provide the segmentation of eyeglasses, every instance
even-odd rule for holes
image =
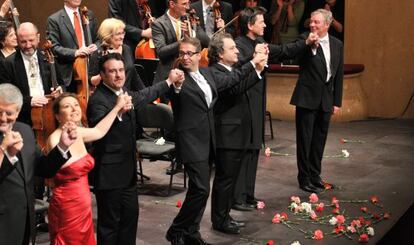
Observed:
[[[182,57],[187,56],[191,58],[193,56],[198,53],[200,52],[195,52],[189,51],[185,52],[183,51],[179,51],[179,56]]]

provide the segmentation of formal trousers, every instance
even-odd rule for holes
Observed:
[[[137,187],[135,183],[132,186],[118,189],[104,190],[95,190],[97,205],[98,220],[97,225],[97,241],[99,245],[136,245],[136,238],[139,212]]]
[[[239,175],[236,184],[233,197],[233,203],[238,204],[246,204],[247,200],[255,198],[255,187],[257,168],[258,164],[258,160],[260,149],[250,149],[245,151],[246,153],[242,160]]]
[[[297,151],[298,181],[300,186],[307,185],[311,182],[318,182],[322,179],[320,177],[321,171],[321,163],[327,137],[331,115],[333,113],[323,111],[321,108],[313,110],[300,107],[296,107],[296,131]]]
[[[243,160],[250,155],[245,150],[231,149],[217,149],[217,154],[215,164],[215,176],[212,189],[211,210],[211,219],[213,226],[219,228],[230,224],[230,212],[233,202],[233,198],[235,187],[240,171]]]
[[[201,234],[199,232],[201,219],[204,213],[210,190],[210,163],[207,159],[206,161],[184,163],[185,170],[189,179],[188,188],[185,199],[182,206],[169,229],[166,236],[167,240],[171,241],[179,237],[196,238],[201,238]]]

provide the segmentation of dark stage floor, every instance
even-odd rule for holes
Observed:
[[[377,120],[357,122],[332,124],[328,138],[325,154],[331,156],[340,154],[342,149],[346,149],[350,154],[349,158],[324,158],[323,165],[323,178],[337,185],[339,188],[320,194],[319,198],[326,203],[330,203],[331,197],[336,196],[339,200],[362,199],[368,199],[373,195],[377,195],[385,208],[381,209],[368,204],[363,204],[376,212],[390,211],[391,218],[375,225],[375,236],[370,238],[369,244],[376,244],[393,226],[414,202],[414,120]],[[297,171],[295,156],[278,156],[266,157],[262,153],[257,174],[256,196],[264,200],[266,205],[265,209],[248,212],[232,211],[232,216],[236,219],[246,221],[246,227],[241,229],[241,235],[227,235],[212,230],[210,219],[210,201],[207,206],[201,227],[201,233],[208,242],[215,244],[266,244],[269,239],[273,239],[275,244],[290,244],[296,240],[303,244],[357,244],[357,237],[353,235],[353,240],[343,237],[337,238],[326,234],[324,239],[320,241],[306,239],[304,234],[290,229],[283,225],[270,223],[275,213],[286,212],[295,220],[287,208],[290,203],[290,196],[295,195],[299,196],[303,201],[307,201],[309,194],[302,191],[298,188],[296,179]],[[165,233],[178,210],[175,205],[178,200],[183,200],[185,193],[183,186],[183,174],[179,174],[174,177],[174,187],[173,194],[168,197],[162,197],[166,192],[169,177],[164,173],[169,163],[161,162],[144,162],[144,173],[152,178],[139,188],[141,193],[139,198],[140,212],[137,244],[150,244],[157,245],[168,244],[164,237]],[[288,122],[274,121],[275,139],[271,140],[266,136],[268,146],[277,152],[295,154],[295,134],[294,123]],[[319,228],[325,232],[331,232],[333,228],[301,221],[299,226],[305,230],[314,230]],[[346,214],[358,216],[362,214],[359,210],[360,204],[344,204],[340,207],[346,210]],[[38,239],[38,244],[48,244],[48,234],[39,234]],[[363,143],[351,143],[341,144],[340,138],[365,141]],[[329,214],[332,208],[327,208],[324,214]],[[94,216],[96,219],[96,209],[94,205]],[[406,239],[407,245],[411,242]]]

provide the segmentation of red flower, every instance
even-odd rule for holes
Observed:
[[[282,220],[287,220],[288,218],[288,217],[287,213],[283,212],[280,214]]]
[[[360,210],[365,213],[369,212],[368,211],[368,208],[366,207],[361,207]]]
[[[334,187],[330,184],[325,182],[324,184],[324,188],[325,190],[329,190],[333,188]]]
[[[183,207],[182,206],[182,201],[180,200],[179,199],[176,203],[176,207],[179,208]]]
[[[367,243],[369,240],[369,238],[367,234],[361,234],[359,238],[359,242],[363,243]]]
[[[360,216],[362,217],[359,217],[359,221],[362,226],[366,224],[366,219],[365,221],[364,217]]]
[[[383,219],[389,219],[390,218],[390,214],[388,213],[384,213],[383,217],[385,218]]]
[[[375,204],[379,202],[379,200],[377,196],[373,196],[370,198],[371,202],[371,203]]]
[[[339,208],[334,208],[332,211],[333,214],[339,214],[340,212]]]
[[[309,215],[311,216],[309,217],[313,220],[317,220],[318,216],[316,215],[315,211],[312,210]]]
[[[334,230],[334,231],[336,234],[343,233],[346,231],[345,226],[340,225],[342,226],[337,226]]]
[[[347,143],[346,139],[342,138],[340,139],[340,143],[344,144]]]
[[[354,220],[351,222],[351,226],[355,227],[359,227],[357,228],[361,227],[361,221],[359,220]]]
[[[335,206],[337,208],[339,208],[339,201],[336,197],[332,197],[332,199],[331,204]]]
[[[320,203],[316,206],[315,210],[318,212],[322,212],[324,208],[324,203]]]
[[[323,232],[320,230],[315,230],[312,239],[317,240],[322,240],[324,236]]]
[[[274,241],[272,240],[268,240],[267,245],[274,245]]]
[[[270,157],[271,155],[271,151],[269,147],[268,146],[265,150],[265,155],[266,157]]]
[[[281,221],[281,217],[279,213],[275,215],[274,216],[272,219],[272,223],[276,224],[274,223],[280,223]]]
[[[337,224],[340,225],[344,223],[345,221],[345,217],[342,215],[338,215],[336,216],[337,222]]]
[[[312,193],[309,197],[309,202],[312,203],[317,203],[319,199],[318,198],[317,194],[316,193]]]
[[[366,221],[365,224],[366,226],[370,226],[372,223],[372,221]]]
[[[380,220],[381,218],[381,216],[377,214],[373,214],[373,218],[377,220]]]

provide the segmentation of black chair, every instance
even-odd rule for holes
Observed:
[[[266,117],[268,117],[270,129],[270,135],[271,139],[274,139],[274,135],[272,121],[272,117],[270,112],[268,111],[266,111],[265,114]]]
[[[170,161],[173,169],[175,169],[177,164],[176,159],[175,143],[167,141],[162,145],[155,144],[156,138],[152,137],[147,133],[144,133],[144,138],[137,140],[137,150],[139,167],[138,172],[142,185],[144,182],[144,178],[150,179],[143,174],[142,160],[146,159],[150,161]],[[172,110],[168,105],[160,103],[158,104],[149,104],[138,112],[137,119],[140,125],[147,130],[151,128],[163,131],[164,130],[172,131],[173,129],[174,122]],[[173,178],[176,173],[171,173],[167,196],[171,194]],[[184,186],[186,189],[186,174],[184,170]]]
[[[159,61],[159,59],[138,59],[136,60],[135,61],[135,68],[138,74],[141,78],[143,81],[145,86],[147,87],[152,85],[156,69],[158,65]]]

